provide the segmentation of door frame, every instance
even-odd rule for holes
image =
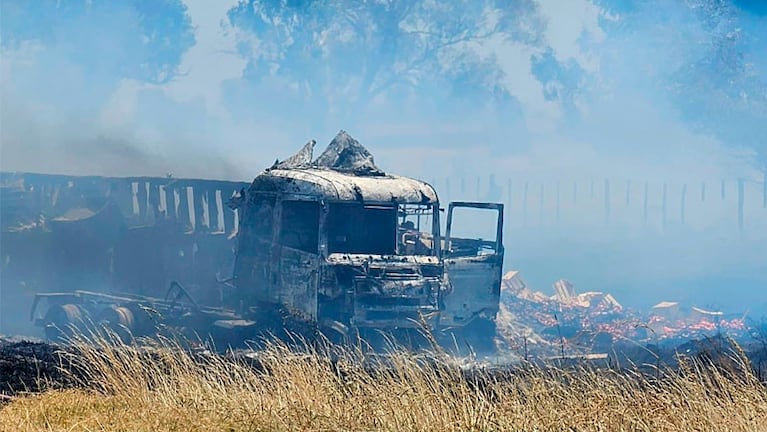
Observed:
[[[500,254],[504,251],[503,242],[503,215],[504,205],[501,203],[481,202],[459,201],[454,202],[449,202],[446,226],[444,256],[449,258],[452,244],[451,232],[453,220],[453,210],[456,208],[468,208],[494,210],[498,213],[496,229],[495,247],[494,250],[496,255]]]

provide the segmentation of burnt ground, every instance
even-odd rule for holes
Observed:
[[[0,337],[0,405],[10,401],[18,394],[42,392],[47,390],[77,387],[82,381],[77,377],[82,377],[71,364],[67,357],[72,353],[64,346],[44,342]],[[605,361],[595,363],[579,361],[575,363],[564,363],[557,361],[548,361],[538,362],[532,359],[532,363],[545,368],[549,365],[561,366],[615,367],[619,364],[626,366],[630,364],[639,365],[655,365],[666,368],[675,369],[680,354],[690,358],[704,359],[715,365],[725,366],[734,351],[729,339],[719,337],[702,340],[690,340],[673,346],[635,345],[613,346],[614,350]],[[745,344],[737,350],[748,356],[752,370],[760,380],[767,383],[767,343],[763,342]],[[496,378],[514,371],[519,365],[507,365],[499,368],[493,367],[489,370],[482,368],[468,368],[465,372],[468,378],[480,373],[500,374]],[[259,361],[253,357],[249,364],[256,368],[260,367]]]
[[[77,384],[72,374],[64,372],[68,363],[60,346],[42,342],[13,339],[0,339],[0,403],[9,400],[6,396],[13,396],[20,393],[44,391],[50,389],[71,387]]]

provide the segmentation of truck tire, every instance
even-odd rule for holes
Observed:
[[[133,338],[136,327],[136,319],[133,313],[129,308],[120,306],[113,306],[104,309],[100,312],[98,322],[108,327],[110,331],[114,333],[125,344],[130,343]]]
[[[83,331],[87,316],[87,312],[77,305],[73,304],[52,305],[47,311],[44,318],[45,324],[45,335],[47,339],[53,342],[67,342],[77,331]]]

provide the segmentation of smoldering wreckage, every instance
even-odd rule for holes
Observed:
[[[313,159],[314,140],[306,144],[297,154],[266,169],[250,184],[165,178],[118,179],[7,174],[3,193],[9,195],[6,221],[15,220],[4,232],[4,276],[17,279],[6,284],[24,288],[14,298],[30,300],[32,319],[50,341],[65,338],[88,322],[109,325],[116,333],[137,336],[152,334],[160,326],[173,328],[186,335],[212,339],[221,347],[237,346],[271,335],[289,339],[291,333],[310,339],[319,333],[335,342],[360,337],[377,347],[384,343],[382,332],[400,343],[417,345],[424,328],[449,345],[450,339],[483,350],[491,350],[499,302],[504,250],[502,245],[503,205],[495,203],[455,202],[446,209],[446,233],[440,234],[442,210],[435,189],[425,182],[386,173],[376,166],[369,151],[342,130],[319,157]],[[457,210],[491,212],[496,219],[494,240],[451,237],[453,217]]]
[[[611,294],[592,292],[578,294],[567,280],[555,282],[553,297],[530,289],[516,270],[503,274],[503,203],[453,202],[442,208],[436,190],[428,183],[387,173],[378,168],[368,150],[342,130],[319,157],[313,158],[315,142],[310,140],[299,152],[261,172],[251,183],[147,177],[126,178],[80,177],[23,173],[2,173],[2,224],[1,325],[29,335],[29,329],[18,323],[19,310],[31,310],[30,320],[47,339],[57,342],[90,325],[106,326],[125,339],[156,333],[169,328],[188,337],[214,341],[217,347],[253,347],[268,337],[312,339],[321,336],[337,343],[362,339],[378,350],[391,340],[413,349],[435,341],[453,354],[485,354],[500,358],[559,357],[602,358],[626,341],[636,344],[688,340],[718,331],[742,337],[749,333],[743,319],[695,308],[685,315],[677,305],[661,303],[648,315],[626,310]],[[493,239],[456,237],[456,227],[473,224],[473,211],[494,217]],[[0,352],[15,345],[5,341]]]

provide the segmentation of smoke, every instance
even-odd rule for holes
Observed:
[[[444,198],[511,200],[507,221],[508,267],[519,268],[539,290],[563,276],[575,282],[577,289],[608,290],[630,304],[647,304],[663,296],[736,308],[747,302],[763,303],[756,288],[767,283],[764,264],[767,213],[761,207],[758,183],[767,140],[758,127],[767,107],[767,42],[759,31],[767,24],[764,12],[746,2],[695,0],[674,3],[619,1],[465,1],[438,8],[430,2],[413,2],[413,7],[364,5],[358,2],[171,1],[125,2],[42,3],[4,2],[0,121],[1,169],[97,175],[161,175],[248,180],[277,158],[284,159],[309,139],[327,142],[342,127],[370,148],[382,169],[434,181]],[[745,179],[745,229],[738,230],[737,179]],[[648,183],[650,216],[643,217],[644,183]],[[605,179],[610,180],[609,218],[605,215]],[[493,195],[487,182],[491,172],[502,192]],[[679,208],[683,186],[687,190],[684,221]],[[720,200],[718,187],[723,178],[728,192]]]

